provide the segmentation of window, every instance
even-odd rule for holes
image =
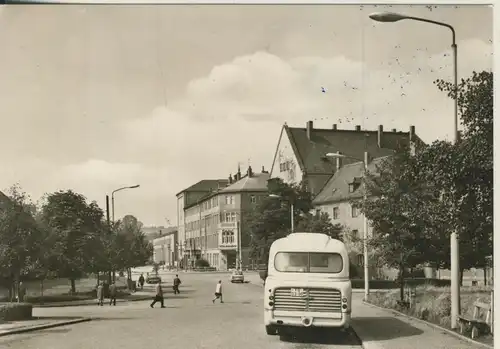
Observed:
[[[340,273],[343,269],[343,260],[341,255],[337,253],[327,253],[305,252],[278,252],[274,259],[274,265],[277,271],[282,272],[316,273]]]
[[[256,196],[252,195],[250,198],[251,203],[256,203],[257,201],[257,200]]]
[[[338,220],[339,218],[339,207],[334,207],[333,210],[333,215],[332,215],[334,220]]]
[[[351,215],[354,219],[354,217],[358,217],[360,212],[359,209],[360,208],[356,205],[352,205],[351,208]]]
[[[234,242],[234,237],[235,235],[233,231],[229,230],[225,230],[223,231],[222,232],[222,244],[233,244]]]
[[[351,233],[353,238],[360,238],[359,233],[359,231],[357,230],[352,230],[352,231]]]
[[[355,191],[354,187],[354,183],[350,183],[349,186],[349,193],[353,193]]]
[[[234,204],[234,196],[232,195],[226,195],[225,198],[226,205],[230,205]]]

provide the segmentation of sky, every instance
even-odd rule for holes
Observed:
[[[335,123],[341,128],[354,129],[355,124],[374,131],[380,123],[386,131],[394,128],[405,131],[415,124],[417,134],[426,142],[450,138],[453,125],[453,102],[432,83],[437,79],[452,80],[451,35],[448,29],[418,22],[376,23],[367,16],[374,11],[393,11],[450,23],[457,31],[459,78],[470,76],[473,71],[492,70],[493,9],[487,6],[361,5],[68,5],[21,6],[7,5],[0,8],[0,112],[0,160],[0,191],[18,183],[36,201],[46,193],[72,188],[105,208],[105,196],[120,187],[140,184],[140,188],[118,192],[115,197],[116,218],[132,213],[146,225],[168,225],[167,220],[176,224],[176,193],[203,179],[227,178],[241,164],[244,171],[250,163],[254,170],[270,169],[282,125],[305,127],[307,120],[314,120],[314,127],[329,128]]]

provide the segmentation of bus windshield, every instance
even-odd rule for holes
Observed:
[[[343,269],[343,261],[342,256],[338,253],[299,252],[278,252],[274,259],[274,263],[275,269],[279,272],[310,273],[340,273]]]

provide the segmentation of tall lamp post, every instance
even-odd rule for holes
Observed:
[[[369,300],[368,299],[369,293],[369,267],[368,248],[367,244],[368,236],[368,221],[366,215],[367,214],[363,214],[363,253],[364,261],[363,259],[364,273],[364,293],[365,301]],[[345,155],[338,153],[327,153],[325,156],[335,158],[349,158],[353,160],[357,160],[363,163],[363,177],[366,177],[366,175],[368,164],[368,153],[365,151],[363,160],[358,158]],[[363,194],[363,200],[366,201],[367,199],[366,182]]]
[[[291,233],[295,232],[294,231],[294,204],[292,200],[290,200],[291,222]],[[273,194],[269,194],[270,199],[271,198],[280,199],[284,199],[281,195]]]
[[[450,245],[451,251],[450,255],[451,275],[451,328],[455,330],[458,326],[458,317],[460,313],[460,285],[459,246],[458,235],[456,231],[453,231],[450,236]],[[447,28],[451,30],[452,36],[453,66],[454,89],[456,94],[458,91],[458,57],[456,39],[456,35],[454,27],[446,23],[427,19],[389,12],[380,12],[369,15],[370,19],[380,22],[396,22],[402,20],[410,20],[428,23]],[[454,127],[452,140],[454,144],[458,141],[458,96],[455,96],[454,103]]]
[[[112,219],[113,223],[115,221],[114,206],[114,194],[117,192],[127,189],[133,189],[138,188],[141,186],[139,185],[134,185],[132,186],[122,187],[117,189],[112,192]]]
[[[119,191],[127,189],[133,189],[138,188],[141,186],[139,185],[134,185],[132,186],[122,187],[112,191],[112,221],[114,225],[115,220],[114,207],[114,194]],[[129,288],[130,288],[131,273],[131,269],[129,268],[127,271],[127,276]],[[113,271],[113,278],[115,278],[115,275]]]

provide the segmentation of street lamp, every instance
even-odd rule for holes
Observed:
[[[293,201],[290,200],[291,218],[291,233],[295,232],[294,231],[294,206]],[[269,194],[269,197],[272,198],[278,199],[282,199],[284,198],[280,195],[273,194]]]
[[[369,267],[368,248],[367,244],[368,236],[368,221],[366,216],[363,212],[363,239],[364,271],[364,291],[365,301],[368,301],[369,291]],[[366,151],[364,154],[364,160],[338,153],[327,153],[326,156],[334,158],[348,158],[359,161],[363,163],[363,175],[366,180],[366,176],[368,164],[368,154]],[[365,185],[363,196],[363,200],[366,202],[367,198],[366,181]]]
[[[458,63],[457,65],[458,58],[456,40],[456,35],[454,27],[446,23],[440,22],[418,17],[409,16],[401,14],[389,12],[380,12],[369,15],[370,19],[380,22],[395,22],[401,20],[411,20],[428,23],[440,26],[445,27],[451,30],[452,36],[453,66],[455,98],[454,101],[454,127],[452,140],[455,145],[458,139]],[[460,313],[460,282],[459,249],[458,236],[456,231],[453,231],[450,236],[450,245],[451,251],[450,255],[451,275],[451,328],[456,329],[458,325],[458,317]]]
[[[115,221],[114,208],[114,193],[115,193],[122,190],[129,189],[133,189],[138,188],[141,186],[139,185],[134,185],[132,186],[122,187],[113,191],[112,194],[112,219],[113,223]]]

